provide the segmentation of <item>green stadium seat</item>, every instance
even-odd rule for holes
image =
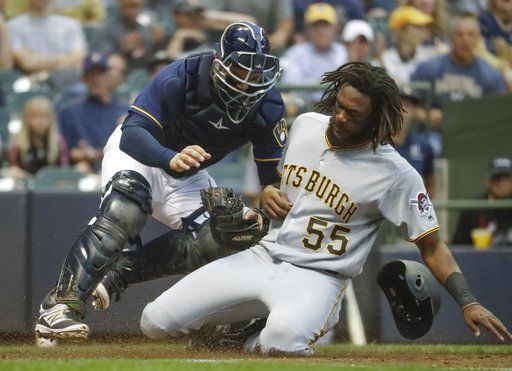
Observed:
[[[70,168],[64,168],[56,166],[48,166],[39,170],[34,176],[29,185],[30,188],[35,189],[49,189],[53,188],[66,189],[79,189],[79,182],[85,175],[77,170]]]

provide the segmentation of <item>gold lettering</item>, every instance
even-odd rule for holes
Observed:
[[[327,204],[331,209],[333,206],[334,200],[337,196],[339,194],[340,190],[339,186],[337,184],[333,183],[330,191],[328,195],[325,200],[325,204]]]
[[[316,193],[316,196],[321,199],[325,196],[325,191],[326,193],[327,188],[331,182],[332,181],[324,176],[323,176],[319,186]],[[324,185],[325,182],[325,187]]]
[[[304,178],[303,179],[302,173],[306,172],[307,170],[307,168],[300,166],[297,170],[296,174],[296,178],[292,183],[293,186],[296,187],[300,187],[302,182]]]
[[[286,179],[286,185],[290,184],[289,183],[290,176],[292,172],[296,169],[297,165],[289,165],[289,170],[288,175]]]
[[[343,217],[344,222],[347,223],[348,223],[350,219],[357,209],[357,207],[353,201],[348,208],[348,209],[344,216]]]
[[[314,189],[317,181],[320,175],[319,171],[313,170],[311,174],[305,187],[305,190],[312,192]]]
[[[286,163],[283,167],[281,176],[281,180],[280,184],[283,185],[284,185],[284,181],[286,172],[288,168],[288,166]]]
[[[337,214],[341,216],[341,215],[345,209],[345,205],[343,204],[343,200],[344,201],[348,202],[349,198],[347,194],[344,192],[341,196],[339,201],[335,208],[336,215]]]

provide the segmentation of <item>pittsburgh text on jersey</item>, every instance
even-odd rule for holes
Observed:
[[[309,171],[306,167],[293,164],[284,164],[282,174],[281,185],[290,185],[297,188],[304,187],[304,190],[315,194],[321,200],[347,223],[356,211],[357,207],[355,203],[351,201],[349,196],[334,182],[329,178],[316,170]]]

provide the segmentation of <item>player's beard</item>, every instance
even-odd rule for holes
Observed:
[[[334,147],[341,148],[351,147],[361,145],[369,141],[369,137],[368,132],[364,130],[357,132],[352,132],[345,127],[346,123],[335,123],[333,117],[330,117],[329,123],[326,134],[330,144]]]

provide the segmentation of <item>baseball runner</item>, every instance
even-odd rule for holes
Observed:
[[[155,77],[135,100],[123,125],[115,130],[105,147],[102,169],[102,201],[97,214],[72,245],[65,260],[57,283],[41,304],[40,316],[35,327],[36,338],[86,338],[90,329],[82,321],[85,314],[84,304],[98,284],[121,255],[126,241],[140,245],[139,234],[149,214],[173,229],[161,238],[139,247],[138,261],[127,268],[141,280],[156,275],[185,273],[228,253],[216,244],[215,251],[203,251],[212,243],[211,232],[201,209],[200,189],[216,185],[205,169],[223,158],[226,154],[248,142],[252,142],[254,156],[263,188],[262,205],[270,217],[283,217],[291,206],[283,193],[271,185],[279,182],[277,167],[287,136],[283,115],[284,108],[281,96],[274,86],[280,75],[279,60],[269,53],[269,41],[263,29],[256,24],[245,22],[229,25],[221,36],[219,53],[201,53],[170,64]],[[182,219],[192,213],[185,228],[177,230],[182,224]],[[247,216],[257,218],[257,214]]]
[[[478,335],[481,324],[501,340],[512,336],[499,320],[477,302],[446,245],[440,240],[436,215],[420,176],[394,149],[389,143],[402,124],[402,110],[398,90],[394,82],[381,68],[361,63],[349,63],[325,75],[323,82],[329,84],[318,107],[329,114],[308,113],[299,116],[294,123],[279,167],[281,175],[280,188],[294,204],[284,220],[272,220],[269,233],[254,247],[208,264],[190,274],[145,307],[141,320],[142,332],[153,339],[197,329],[205,324],[223,324],[267,316],[265,328],[246,339],[245,351],[305,355],[313,353],[311,345],[337,323],[341,302],[349,280],[358,275],[373,244],[379,226],[385,217],[399,229],[407,240],[415,242],[427,266],[460,305],[467,324]]]

